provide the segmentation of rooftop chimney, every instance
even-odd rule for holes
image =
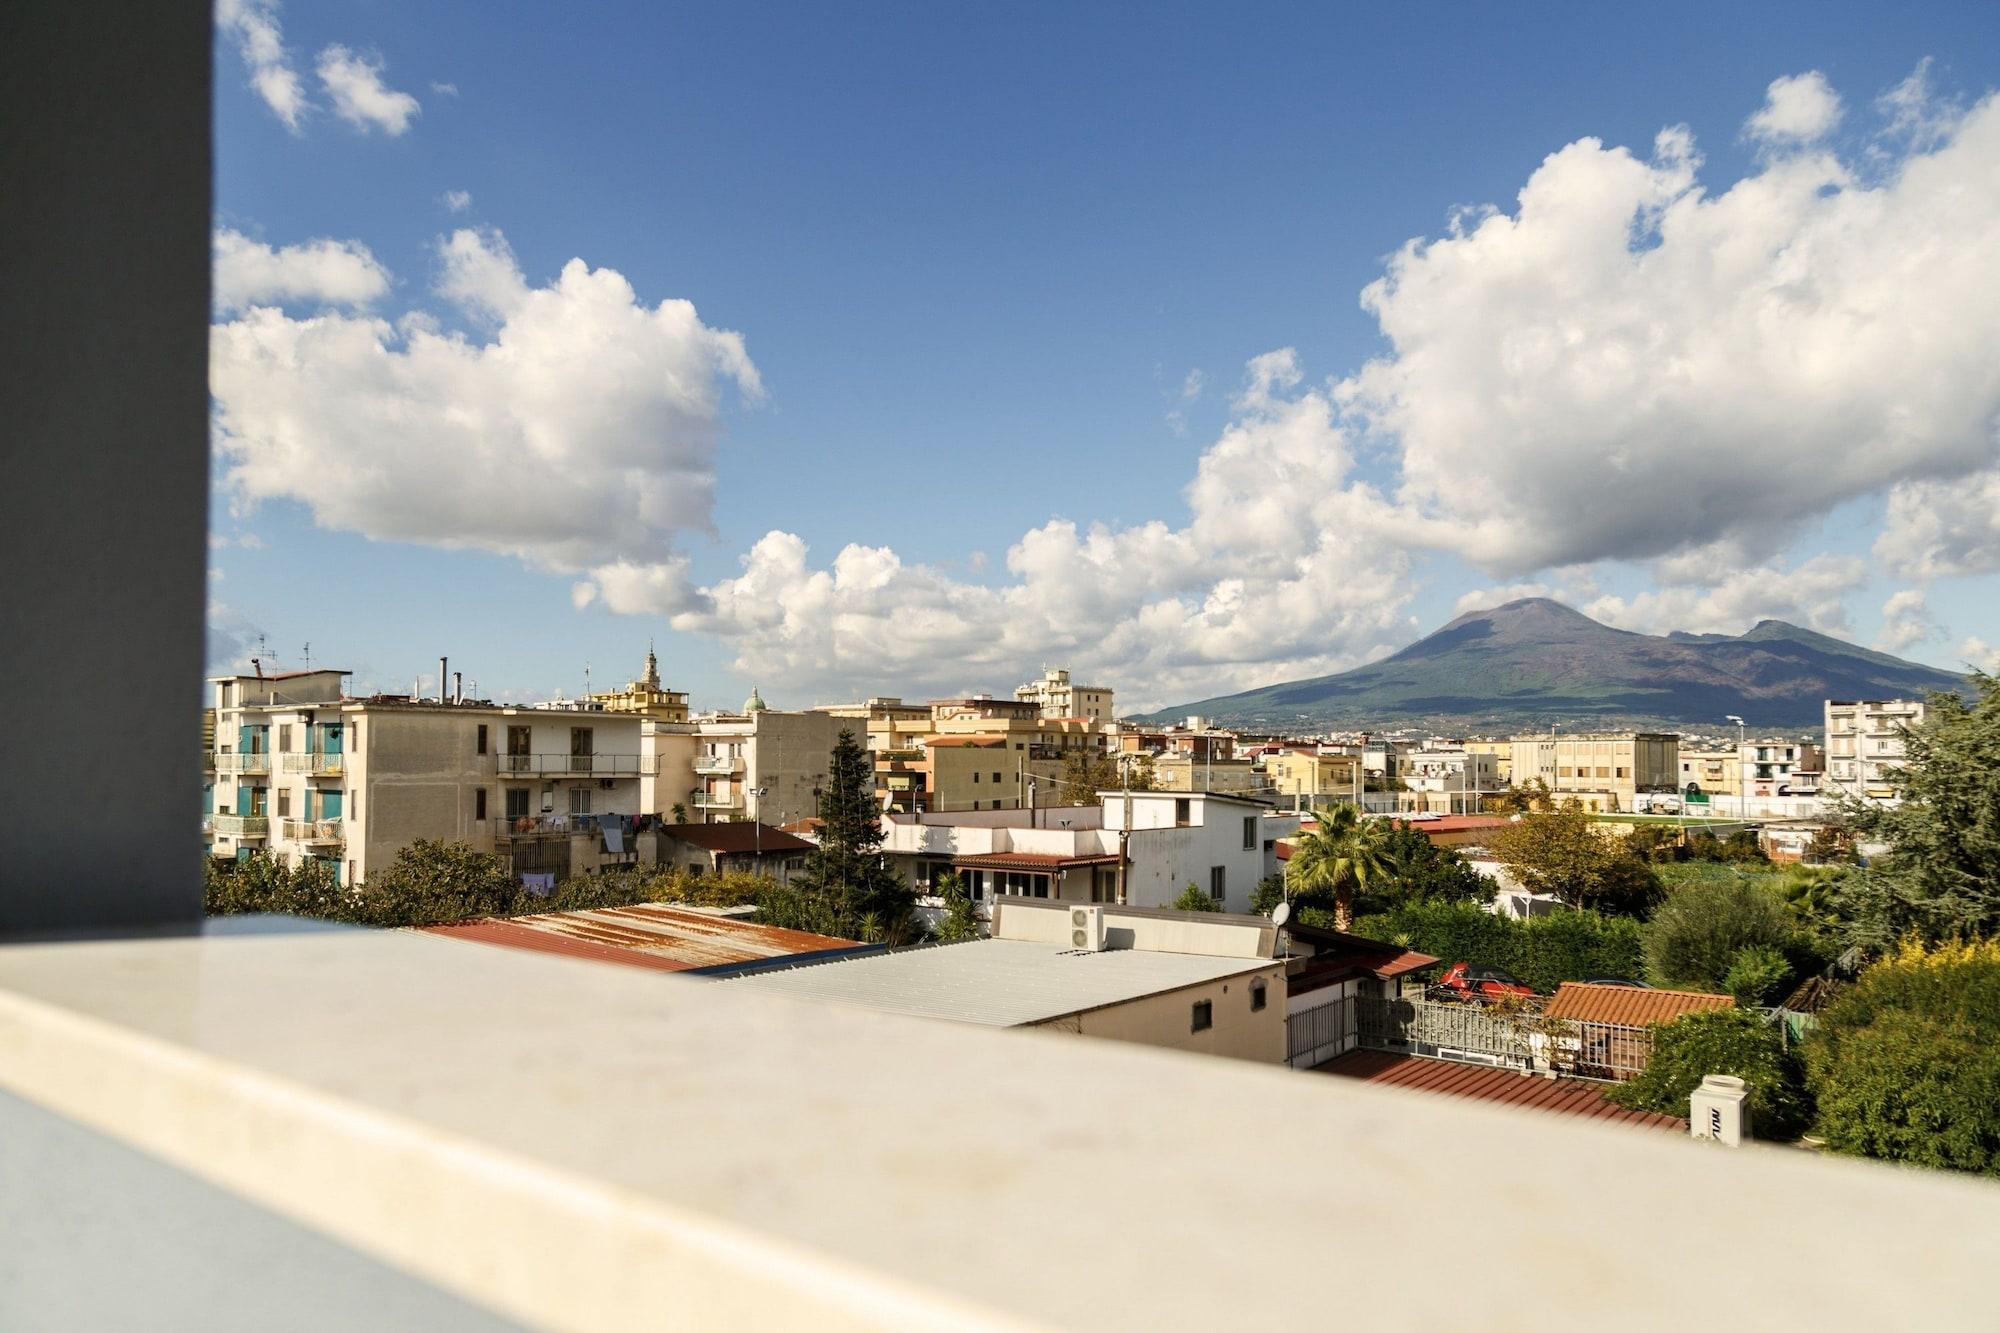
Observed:
[[[447,687],[448,673],[448,658],[442,655],[439,660],[438,688],[437,695],[438,702],[442,704],[448,701]]]
[[[452,703],[458,704],[463,702],[463,683],[462,672],[453,672],[452,677],[453,684]]]

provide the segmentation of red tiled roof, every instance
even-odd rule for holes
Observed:
[[[1624,1108],[1608,1100],[1601,1085],[1576,1079],[1551,1079],[1525,1072],[1369,1050],[1353,1050],[1313,1071],[1349,1077],[1372,1083],[1479,1100],[1564,1115],[1606,1120],[1640,1127],[1686,1133],[1687,1121],[1670,1116]]]
[[[1725,995],[1563,981],[1544,1009],[1546,1016],[1574,1021],[1599,1022],[1639,1027],[1668,1022],[1687,1013],[1734,1007],[1734,998]]]
[[[714,853],[728,854],[760,852],[765,854],[774,853],[810,852],[815,846],[776,827],[760,826],[752,820],[715,823],[664,824],[661,828],[662,835],[680,840]]]

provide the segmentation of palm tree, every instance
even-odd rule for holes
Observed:
[[[687,810],[685,804],[676,801],[669,809],[675,823],[680,824],[686,824]]]
[[[1384,842],[1386,826],[1379,821],[1365,819],[1354,805],[1343,804],[1328,808],[1315,809],[1316,831],[1299,834],[1288,863],[1287,886],[1294,897],[1313,897],[1329,893],[1333,896],[1336,930],[1347,931],[1353,927],[1355,893],[1377,878],[1393,872]]]

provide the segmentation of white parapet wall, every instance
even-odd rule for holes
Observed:
[[[1959,1327],[1989,1308],[2000,1191],[1989,1183],[1772,1150],[1722,1154],[1684,1140],[1211,1058],[816,1006],[636,969],[477,947],[408,932],[327,932],[0,947],[0,1088],[481,1308],[536,1326],[1237,1328],[1294,1326],[1313,1299],[1274,1272],[1420,1293],[1423,1321],[1482,1328]],[[1437,1245],[1436,1205],[1495,1220],[1534,1242]],[[11,1233],[89,1220],[40,1212],[0,1217]],[[1646,1218],[1643,1244],[1606,1231],[1610,1215]],[[1773,1261],[1770,1238],[1794,1234],[1811,1217],[1811,1238]],[[56,1311],[26,1311],[29,1327],[61,1326]],[[1355,1212],[1353,1199],[1408,1203]]]

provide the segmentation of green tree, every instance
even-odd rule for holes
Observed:
[[[1665,824],[1643,824],[1635,827],[1626,839],[1626,849],[1650,864],[1677,863],[1686,857],[1686,849],[1679,828]]]
[[[1178,898],[1168,905],[1172,910],[1202,912],[1219,912],[1223,909],[1220,904],[1194,882],[1190,882]]]
[[[1524,814],[1548,812],[1555,809],[1554,797],[1546,783],[1537,777],[1493,796],[1484,797],[1483,804],[1490,813],[1507,814]]]
[[[1786,1140],[1797,1137],[1809,1121],[1809,1107],[1796,1054],[1788,1050],[1781,1030],[1754,1013],[1740,1008],[1694,1012],[1653,1028],[1654,1050],[1642,1074],[1610,1091],[1609,1097],[1625,1106],[1685,1117],[1689,1112],[1689,1098],[1706,1075],[1730,1074],[1745,1080],[1751,1132],[1761,1138]]]
[[[674,802],[669,809],[674,823],[683,824],[687,822],[687,806],[681,802]]]
[[[1392,912],[1357,920],[1354,932],[1365,937],[1397,943],[1451,963],[1461,961],[1508,970],[1537,992],[1550,993],[1562,982],[1598,976],[1636,976],[1641,970],[1640,923],[1630,918],[1560,908],[1522,921],[1498,915],[1466,902],[1428,901],[1410,903]],[[1300,919],[1307,925],[1331,924],[1321,912],[1309,907],[1300,909]]]
[[[1386,863],[1386,873],[1369,884],[1364,899],[1357,903],[1357,913],[1391,911],[1407,903],[1420,901],[1491,902],[1498,888],[1491,878],[1480,874],[1454,849],[1437,846],[1421,830],[1399,819],[1382,835],[1381,845]]]
[[[955,871],[945,871],[938,876],[934,891],[945,903],[945,914],[935,931],[939,941],[949,943],[962,942],[979,938],[982,933],[981,924],[972,901],[965,891],[960,878]]]
[[[1930,695],[1923,724],[1908,731],[1905,763],[1893,773],[1897,804],[1884,806],[1850,800],[1843,813],[1860,840],[1887,842],[1889,851],[1843,882],[1840,905],[1853,942],[1881,954],[1912,930],[1927,940],[2000,934],[2000,678],[1974,672],[1975,700],[1948,693]]]
[[[1063,805],[1094,805],[1098,803],[1100,792],[1119,787],[1121,779],[1118,762],[1110,756],[1084,750],[1066,752],[1062,762],[1059,777],[1059,799]]]
[[[1525,816],[1498,832],[1492,848],[1531,891],[1552,894],[1569,906],[1642,916],[1659,896],[1661,886],[1649,867],[1616,838],[1607,836],[1574,799],[1556,811]]]
[[[1389,873],[1390,863],[1385,844],[1386,827],[1382,822],[1363,817],[1354,806],[1345,804],[1315,809],[1316,829],[1296,836],[1286,874],[1292,895],[1303,900],[1329,896],[1333,904],[1335,930],[1352,930],[1356,894]]]
[[[1728,976],[1741,950],[1754,947],[1781,949],[1791,941],[1797,929],[1796,920],[1775,888],[1748,877],[1690,882],[1669,894],[1642,930],[1647,977],[1657,985],[1719,993],[1726,992]]]
[[[1892,955],[1871,966],[1821,1013],[1819,1025],[1805,1048],[1810,1084],[1820,1108],[1816,1128],[1833,1151],[1934,1167],[2000,1175],[2000,940],[1926,946],[1912,937]]]
[[[1735,998],[1741,1006],[1761,1006],[1780,998],[1793,976],[1792,966],[1782,951],[1770,945],[1748,945],[1736,952],[1721,983],[1721,989]]]
[[[1153,755],[1149,753],[1141,753],[1138,758],[1129,764],[1129,772],[1124,775],[1132,791],[1151,791],[1155,789],[1157,780]]]
[[[1252,894],[1251,910],[1254,914],[1268,917],[1286,897],[1284,877],[1280,874],[1265,877],[1259,882]]]
[[[818,932],[899,944],[919,936],[923,930],[915,915],[915,894],[903,879],[883,863],[879,812],[875,801],[873,761],[850,730],[843,730],[830,757],[828,777],[821,793],[817,814],[822,821],[818,845],[806,857],[803,872],[793,881],[789,892],[774,895],[759,916],[781,925],[776,915],[784,910],[840,927]]]

